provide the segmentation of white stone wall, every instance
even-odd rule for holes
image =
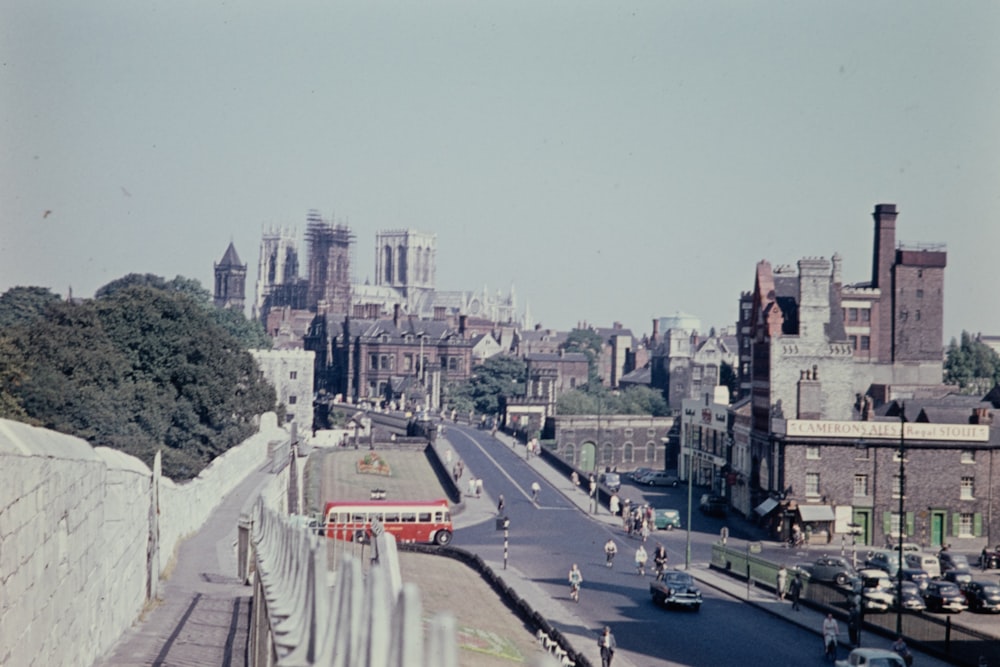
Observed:
[[[291,420],[286,419],[286,425],[292,421],[298,424],[298,436],[303,439],[308,439],[312,431],[313,423],[313,399],[315,352],[296,349],[289,350],[250,350],[264,376],[276,390],[278,401],[283,404]],[[291,403],[293,396],[296,403]]]
[[[0,420],[0,665],[88,665],[107,652],[141,612],[147,596],[147,553],[152,474],[148,467],[133,457],[105,448],[93,448],[81,439],[7,420]],[[261,418],[261,432],[216,461],[195,480],[181,486],[164,479],[160,496],[160,567],[164,567],[180,539],[198,528],[224,495],[265,460],[268,440],[288,438],[271,413]]]

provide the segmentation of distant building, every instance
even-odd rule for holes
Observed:
[[[650,353],[650,385],[662,391],[670,409],[675,415],[680,413],[684,400],[702,398],[706,393],[713,395],[722,378],[722,365],[726,364],[735,369],[738,359],[736,351],[737,339],[727,332],[703,337],[696,331],[671,328],[662,339],[654,327],[655,340],[661,340]]]
[[[242,263],[231,241],[221,261],[214,265],[215,284],[213,304],[218,308],[231,308],[242,310],[245,306],[245,286],[247,265]]]
[[[263,323],[271,336],[272,327],[268,325],[269,312],[274,309],[289,309],[299,311],[307,311],[308,281],[299,277],[300,263],[298,247],[294,232],[287,228],[266,230],[263,234],[258,265],[255,300],[252,314],[253,318]]]
[[[314,353],[302,350],[250,350],[260,369],[262,376],[269,381],[276,390],[278,402],[284,405],[286,410],[285,423],[297,423],[300,434],[311,433],[313,426],[313,389]]]
[[[546,420],[541,439],[554,441],[552,452],[582,472],[601,472],[607,469],[626,471],[641,467],[663,469],[667,436],[674,423],[674,419],[644,415],[568,415],[551,417]]]

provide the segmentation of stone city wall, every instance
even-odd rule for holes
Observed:
[[[273,413],[262,416],[260,432],[215,461],[193,481],[178,485],[163,477],[159,486],[159,507],[154,506],[153,472],[138,459],[108,448],[94,448],[81,439],[7,420],[0,420],[0,665],[88,665],[109,650],[139,615],[181,540],[199,527],[226,493],[265,461],[270,441],[289,437],[277,424]],[[149,556],[151,516],[159,518],[159,554]]]

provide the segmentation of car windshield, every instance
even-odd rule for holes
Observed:
[[[1000,586],[996,585],[988,584],[981,587],[982,592],[989,595],[1000,595]]]
[[[671,572],[664,575],[664,579],[668,585],[689,586],[693,585],[693,580],[690,575],[685,573]]]
[[[959,595],[959,590],[957,586],[953,584],[943,584],[939,586],[939,591],[941,595]]]

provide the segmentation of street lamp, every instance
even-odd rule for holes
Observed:
[[[683,424],[687,451],[687,457],[688,497],[687,511],[686,534],[685,565],[685,570],[690,570],[691,552],[691,533],[692,511],[693,485],[693,449],[692,444],[693,440],[692,429],[693,422],[687,422]]]
[[[901,601],[903,575],[904,508],[905,486],[905,425],[907,421],[905,415],[905,403],[900,403],[900,413],[899,468],[899,496],[898,519],[898,537],[897,544],[898,558],[897,581],[897,599]],[[897,601],[896,635],[901,637],[902,631],[902,605]]]

